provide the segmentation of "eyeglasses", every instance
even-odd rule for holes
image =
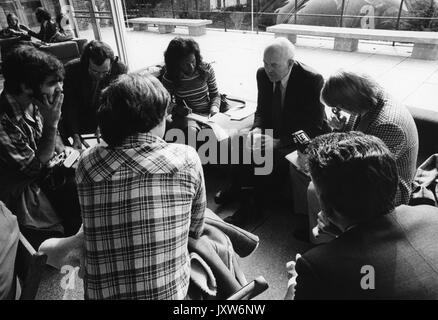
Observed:
[[[110,74],[111,70],[111,67],[109,70],[101,71],[93,69],[90,65],[88,69],[91,74],[98,76],[105,76]]]

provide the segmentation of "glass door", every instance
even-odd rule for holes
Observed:
[[[91,40],[95,39],[104,41],[109,44],[120,58],[127,64],[127,55],[124,46],[123,36],[124,32],[124,22],[122,5],[120,0],[16,0],[2,0],[0,3],[0,22],[1,28],[7,27],[6,17],[8,13],[13,13],[17,15],[20,23],[26,25],[34,31],[38,32],[40,28],[35,16],[35,10],[39,7],[43,8],[51,14],[53,21],[61,13],[68,17],[68,23],[76,37]]]

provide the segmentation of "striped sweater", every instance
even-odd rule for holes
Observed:
[[[164,74],[163,79],[163,84],[170,93],[175,96],[176,100],[184,100],[194,113],[205,115],[210,113],[211,108],[215,107],[219,108],[220,104],[220,97],[217,86],[214,71],[210,64],[205,64],[206,68],[206,73],[205,78],[196,72],[192,76],[181,79],[177,87],[175,87],[172,81],[168,77],[167,73]]]

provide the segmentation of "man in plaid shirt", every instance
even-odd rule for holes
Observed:
[[[83,220],[86,252],[85,285],[85,299],[184,299],[187,293],[190,275],[190,263],[188,251],[188,237],[199,237],[203,230],[206,197],[203,173],[200,160],[195,150],[189,146],[178,144],[167,144],[164,140],[166,110],[170,99],[169,94],[155,77],[130,74],[121,76],[104,91],[98,113],[98,122],[104,140],[108,143],[108,147],[98,146],[85,151],[79,162],[76,177]]]

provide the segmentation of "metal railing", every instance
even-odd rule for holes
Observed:
[[[247,7],[250,11],[212,10],[213,11],[199,10],[176,10],[172,0],[170,10],[155,10],[145,1],[138,1],[138,8],[125,10],[125,21],[129,18],[144,16],[183,18],[201,18],[213,20],[213,25],[209,27],[223,28],[225,32],[229,29],[260,31],[263,31],[268,26],[276,24],[277,20],[284,21],[288,23],[297,23],[308,18],[332,19],[329,25],[342,27],[353,25],[352,21],[353,19],[358,27],[358,20],[363,18],[372,19],[377,22],[385,22],[383,28],[388,29],[434,30],[438,31],[438,8],[436,8],[433,16],[426,17],[418,16],[408,16],[403,14],[403,8],[406,3],[402,0],[397,15],[380,16],[374,15],[353,15],[345,13],[345,0],[342,1],[340,14],[328,14],[320,13],[308,14],[299,12],[299,6],[303,1],[295,0],[295,6],[291,13],[279,13],[255,11]],[[111,13],[108,11],[95,11],[93,17],[88,10],[78,10],[74,12],[76,18],[89,19],[111,19]],[[284,19],[277,19],[280,17]]]

